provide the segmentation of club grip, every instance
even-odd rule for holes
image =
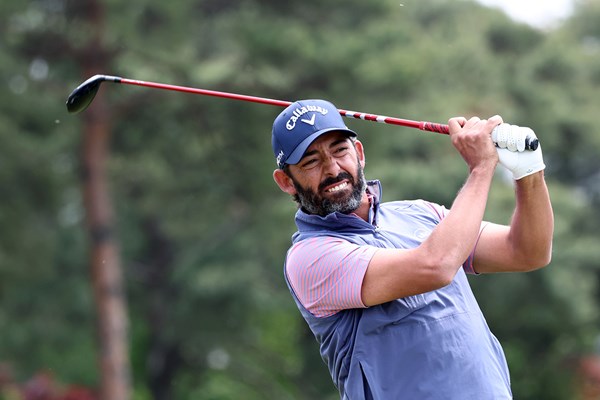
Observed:
[[[531,137],[527,136],[525,139],[525,149],[528,150],[534,151],[538,148],[539,144],[539,140],[536,138],[531,139]]]
[[[423,121],[419,123],[419,128],[422,130],[444,134],[449,134],[449,126],[444,124]],[[539,145],[539,138],[527,136],[525,139],[525,150],[535,151]]]
[[[430,122],[424,122],[426,121],[422,122],[421,123],[420,129],[423,130],[431,132],[435,132],[444,134],[448,134],[449,132],[449,126],[445,124],[442,124]]]

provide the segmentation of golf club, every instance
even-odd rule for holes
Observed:
[[[108,82],[139,86],[151,88],[182,92],[231,99],[285,107],[289,106],[292,102],[266,98],[225,92],[159,83],[129,79],[115,76],[105,75],[94,75],[74,89],[67,99],[66,106],[69,113],[78,113],[86,109],[92,102],[102,82]],[[338,109],[339,113],[343,116],[357,119],[420,129],[421,130],[443,134],[449,134],[449,126],[444,124],[435,123],[423,121],[416,121],[372,114]],[[534,151],[538,146],[539,142],[537,138],[531,140],[527,137],[526,142],[526,149]]]

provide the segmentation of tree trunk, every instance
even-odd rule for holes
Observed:
[[[99,362],[101,379],[99,391],[99,400],[128,400],[131,396],[131,386],[128,344],[128,324],[126,300],[121,267],[119,246],[115,235],[113,210],[107,182],[106,167],[108,157],[111,126],[110,117],[102,90],[100,90],[93,103],[83,115],[84,125],[82,155],[82,176],[87,228],[90,239],[90,256],[92,284],[97,315],[97,327],[99,346]],[[104,8],[99,0],[87,0],[85,4],[85,18],[92,32],[91,39],[80,58],[80,62],[86,78],[96,73],[103,73],[109,64],[108,52],[103,47],[101,39],[104,31]]]
[[[91,269],[92,283],[97,314],[97,326],[99,345],[99,360],[101,377],[100,400],[127,400],[130,396],[130,375],[128,353],[126,299],[124,291],[119,249],[114,232],[113,210],[107,185],[106,164],[108,149],[109,125],[108,116],[104,109],[102,96],[98,96],[93,107],[89,108],[86,112],[83,149],[84,183],[84,198],[87,220],[87,226],[91,244]]]

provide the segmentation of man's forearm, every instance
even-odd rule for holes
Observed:
[[[431,253],[441,253],[440,258],[448,259],[448,264],[454,268],[460,265],[468,256],[472,250],[478,237],[481,224],[484,215],[494,169],[485,168],[471,173],[455,200],[449,213],[432,233],[427,241],[422,244],[430,248]]]
[[[544,177],[544,172],[540,171],[517,181],[515,189],[516,193],[516,206],[510,228],[509,239],[515,253],[529,266],[533,268],[545,266],[551,261],[552,241],[554,226],[554,218],[550,198]]]

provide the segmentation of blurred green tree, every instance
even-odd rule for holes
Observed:
[[[8,90],[0,99],[0,191],[0,332],[0,361],[11,363],[22,381],[42,369],[52,370],[60,380],[98,387],[100,379],[96,363],[94,300],[91,295],[79,156],[89,115],[71,116],[63,109],[67,93],[90,74],[98,72],[134,78],[284,99],[324,97],[345,108],[441,123],[454,115],[502,115],[507,122],[533,127],[542,141],[557,221],[554,259],[550,268],[529,274],[472,277],[474,289],[489,322],[507,351],[516,399],[568,399],[570,372],[564,360],[589,349],[598,333],[598,160],[599,133],[594,129],[600,77],[597,53],[597,5],[580,1],[574,17],[555,30],[544,32],[510,21],[505,15],[468,1],[334,1],[322,2],[185,0],[174,2],[105,0],[105,28],[98,47],[88,47],[94,31],[81,15],[88,3],[63,0],[4,1],[0,6],[0,74]],[[107,170],[129,306],[130,350],[134,399],[316,399],[338,398],[310,333],[297,312],[282,279],[282,260],[294,229],[292,218],[295,206],[271,181],[274,162],[269,144],[270,124],[280,110],[262,105],[113,85],[99,89],[109,105],[111,130]],[[384,200],[423,197],[449,206],[467,171],[445,136],[360,121],[347,121],[367,147],[367,178],[380,178],[384,184]],[[513,190],[499,172],[488,209],[489,220],[509,221]],[[83,61],[105,63],[105,72],[81,69]]]

